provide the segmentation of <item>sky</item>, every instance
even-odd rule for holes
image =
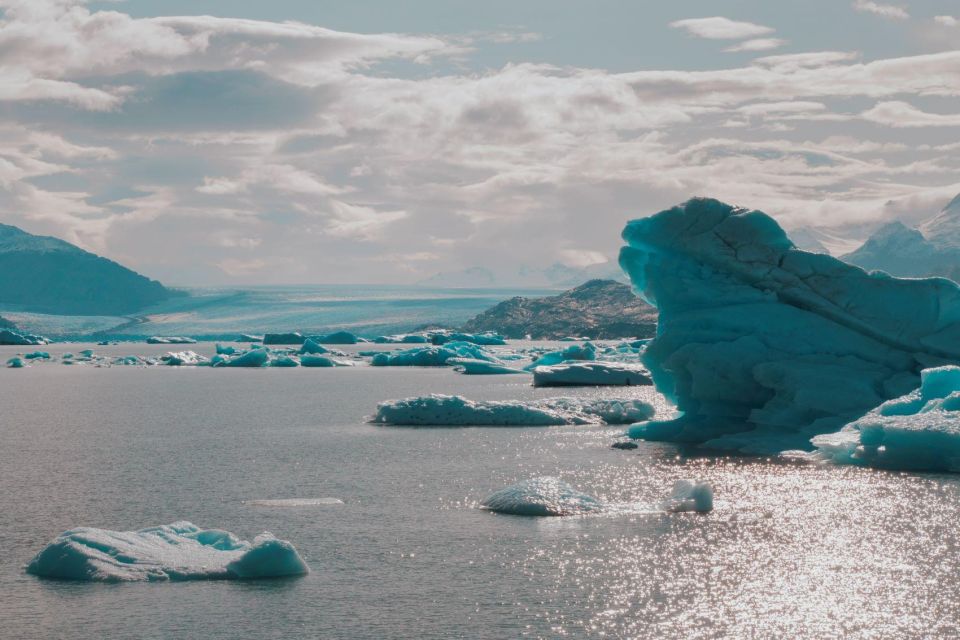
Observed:
[[[55,235],[172,285],[412,283],[432,275],[477,266],[494,270],[504,285],[518,271],[561,263],[579,268],[614,263],[624,222],[702,195],[771,213],[787,230],[810,226],[855,239],[895,218],[913,224],[929,217],[960,191],[960,7],[955,0],[812,0],[790,3],[765,0],[509,0],[350,0],[135,0],[116,2],[61,0],[0,0],[0,221],[40,234]]]

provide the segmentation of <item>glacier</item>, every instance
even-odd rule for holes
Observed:
[[[533,386],[537,387],[566,386],[617,386],[648,385],[652,384],[649,374],[641,365],[617,362],[577,362],[547,366],[538,366],[533,369]]]
[[[604,505],[595,498],[578,491],[568,484],[554,477],[538,477],[513,484],[492,494],[482,501],[481,508],[495,512],[523,516],[561,516],[581,514],[602,509]]]
[[[899,398],[888,401],[834,433],[816,436],[811,440],[816,449],[808,458],[817,461],[911,471],[960,472],[960,366],[946,366],[923,370],[920,388]]]
[[[204,530],[189,522],[180,522],[135,531],[116,531],[94,528],[78,528],[64,532],[37,554],[25,568],[28,573],[41,577],[85,581],[119,582],[124,581],[172,581],[202,579],[245,579],[296,576],[308,573],[309,569],[292,544],[267,533],[260,534],[251,542],[239,539],[231,533],[217,529]]]
[[[880,272],[869,273],[831,257],[798,250],[775,221],[762,212],[735,207],[712,199],[696,198],[678,206],[628,223],[622,234],[627,245],[621,249],[620,264],[629,275],[635,291],[660,311],[657,334],[641,356],[658,390],[675,403],[680,414],[676,419],[634,425],[628,432],[632,438],[692,443],[710,448],[756,453],[812,448],[810,437],[835,431],[885,401],[906,394],[919,386],[921,369],[960,362],[960,287],[947,279],[897,279]]]
[[[370,421],[380,424],[404,426],[543,426],[597,424],[628,424],[653,417],[655,410],[651,404],[638,400],[593,399],[577,398],[551,398],[527,403],[514,401],[473,401],[460,396],[434,394],[427,396],[422,396],[383,402],[378,405],[376,414]]]

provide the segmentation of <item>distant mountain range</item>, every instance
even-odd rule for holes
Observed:
[[[616,263],[609,262],[585,267],[576,267],[557,262],[545,268],[525,267],[508,271],[497,271],[487,268],[475,266],[456,271],[441,272],[416,283],[417,286],[444,288],[564,288],[572,287],[592,279],[606,279],[627,282],[626,277]]]
[[[65,315],[122,315],[129,314],[182,293],[168,289],[158,282],[145,277],[108,259],[98,256],[57,238],[33,235],[13,226],[0,224],[0,304],[23,311]]]
[[[882,227],[872,234],[860,248],[840,257],[845,261],[869,270],[881,270],[896,276],[908,277],[943,276],[960,281],[960,194],[937,215],[915,228],[909,227],[900,222],[892,222]]]
[[[586,336],[595,339],[609,339],[627,337],[651,338],[655,333],[657,325],[657,310],[636,296],[628,285],[612,280],[592,280],[559,295],[537,298],[515,297],[500,303],[478,315],[463,326],[463,330],[470,332],[494,331],[509,338],[521,339],[528,335],[535,339],[555,339]]]

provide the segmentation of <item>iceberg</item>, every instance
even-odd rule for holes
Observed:
[[[311,338],[307,338],[303,343],[299,351],[300,354],[321,354],[328,353],[329,350],[316,342]]]
[[[304,342],[304,336],[296,332],[290,333],[267,333],[263,336],[262,343],[264,345],[302,345]],[[241,336],[241,338],[248,337],[254,337],[252,336]],[[241,342],[246,340],[237,340]]]
[[[19,357],[12,357],[6,361],[7,368],[24,368],[26,365],[25,361]]]
[[[41,351],[37,351],[33,352],[24,354],[23,358],[30,360],[38,359],[45,360],[49,360],[51,356],[50,356],[49,352]]]
[[[149,344],[196,344],[197,341],[189,337],[177,336],[154,336],[147,338],[146,343]]]
[[[0,332],[0,345],[29,346],[36,346],[49,344],[49,341],[46,337],[29,334],[22,334],[3,328]]]
[[[345,331],[339,331],[325,335],[311,336],[310,339],[318,344],[333,344],[337,345],[354,344],[358,343],[360,340],[357,336],[352,333]]]
[[[218,342],[215,346],[217,356],[218,355],[227,355],[225,356],[234,355],[236,352],[235,347],[222,345]]]
[[[476,334],[455,332],[451,333],[443,332],[430,333],[431,342],[436,345],[442,345],[451,342],[463,342],[485,346],[494,346],[505,345],[506,341],[503,336],[491,332]]]
[[[160,357],[161,361],[170,366],[193,366],[205,363],[207,362],[206,358],[192,351],[184,351],[180,352],[169,352]],[[66,353],[63,357],[65,365],[68,360]]]
[[[269,354],[266,348],[255,348],[233,357],[220,363],[218,366],[251,368],[262,367],[266,365],[269,359]]]
[[[238,343],[245,342],[262,342],[264,338],[263,336],[259,336],[244,334],[242,334],[233,341]]]
[[[300,363],[296,358],[289,355],[280,355],[270,360],[267,366],[286,368],[300,366]]]
[[[689,512],[706,513],[713,510],[713,487],[707,482],[700,482],[688,480],[678,480],[673,487],[670,497],[660,505],[662,510],[669,512]]]
[[[445,363],[453,366],[456,371],[469,375],[490,375],[513,374],[522,374],[527,372],[520,369],[510,367],[504,364],[470,358],[449,358]]]
[[[548,352],[541,355],[529,365],[525,368],[530,371],[539,366],[550,366],[563,363],[569,361],[594,361],[597,357],[596,348],[591,342],[586,342],[581,345],[571,345],[563,350]]]
[[[379,344],[418,344],[429,343],[430,339],[426,336],[422,334],[403,334],[399,335],[381,336],[375,338],[372,342]]]
[[[349,366],[349,364],[345,362],[339,361],[329,357],[320,355],[303,355],[301,358],[301,365],[304,367],[328,367]]]
[[[446,366],[449,359],[461,357],[461,354],[454,350],[444,347],[421,347],[399,351],[379,353],[374,355],[371,361],[372,366],[416,366],[429,367]]]
[[[618,386],[648,385],[652,384],[649,373],[640,365],[616,362],[580,362],[574,363],[534,367],[533,372],[533,386],[538,387],[563,386]]]
[[[308,573],[309,569],[292,544],[276,538],[271,533],[263,533],[250,542],[242,540],[227,531],[202,529],[188,522],[181,522],[134,531],[115,531],[93,528],[79,528],[64,532],[35,556],[25,568],[28,573],[41,577],[73,580],[114,582],[127,581],[166,581],[204,579],[245,579],[296,576]]]
[[[637,400],[553,398],[526,403],[513,401],[472,401],[461,396],[434,394],[379,403],[373,423],[403,426],[541,426],[603,424],[629,424],[652,417],[655,411],[651,404]]]
[[[524,516],[563,516],[580,514],[603,509],[602,503],[593,497],[578,491],[568,484],[554,477],[538,477],[511,485],[492,494],[482,501],[481,508],[499,513]]]
[[[885,401],[917,388],[921,369],[960,362],[960,288],[948,279],[897,279],[880,272],[869,273],[826,255],[799,251],[773,219],[761,212],[737,208],[715,200],[700,198],[626,225],[620,263],[631,279],[636,292],[660,310],[658,332],[641,356],[657,387],[682,413],[677,419],[633,426],[628,433],[635,438],[693,443],[707,447],[754,453],[771,453],[791,449],[811,449],[810,437],[835,431]]]
[[[816,436],[811,440],[816,449],[809,457],[817,461],[911,471],[960,472],[960,366],[946,366],[922,370],[920,389],[885,403],[835,433]]]

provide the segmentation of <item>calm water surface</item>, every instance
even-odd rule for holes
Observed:
[[[597,637],[618,638],[934,638],[960,635],[960,558],[956,534],[960,513],[960,482],[954,477],[784,464],[766,460],[688,456],[667,445],[643,444],[635,451],[610,450],[609,445],[622,429],[596,427],[421,429],[372,426],[364,422],[379,400],[433,392],[460,393],[476,399],[526,398],[598,391],[534,391],[526,378],[463,376],[447,370],[369,368],[248,370],[92,368],[52,365],[0,371],[3,406],[0,435],[0,638],[518,638]],[[59,532],[79,525],[133,530],[183,519],[249,538],[266,529],[294,543],[313,570],[304,578],[245,582],[90,584],[39,580],[22,572],[27,561]],[[480,498],[517,480],[549,473],[610,502],[656,502],[678,478],[705,478],[714,484],[719,504],[711,515],[663,514],[536,519],[496,515],[476,509]],[[337,497],[345,504],[295,508],[257,507],[244,502],[259,499]],[[149,351],[141,346],[108,348],[124,353]],[[656,400],[649,388],[626,392]],[[2,362],[17,349],[2,347]]]

